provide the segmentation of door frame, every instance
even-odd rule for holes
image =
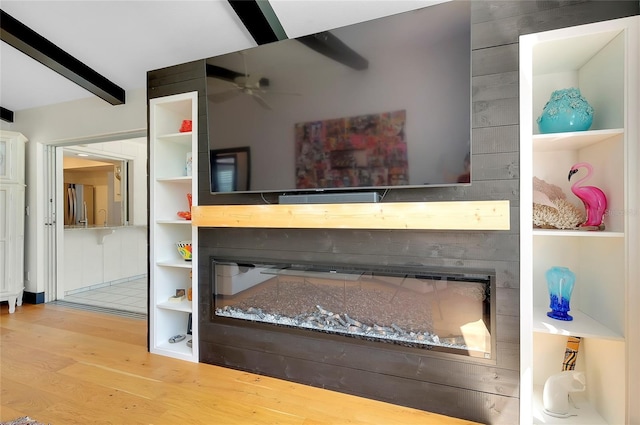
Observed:
[[[54,219],[50,225],[55,228],[53,232],[55,240],[44,244],[40,247],[36,247],[39,266],[45,276],[53,276],[53,278],[47,278],[44,287],[45,292],[44,296],[45,302],[48,302],[64,298],[64,285],[57,285],[64,280],[64,222],[62,214],[64,210],[63,183],[63,159],[62,148],[80,145],[88,145],[97,143],[123,141],[131,139],[148,138],[146,129],[139,129],[130,131],[72,139],[67,139],[43,143],[44,146],[55,146],[55,167],[45,167],[42,182],[43,186],[39,196],[40,206],[45,212],[48,204],[52,204],[52,210],[48,215]],[[55,195],[54,202],[50,202],[50,193],[47,187],[53,183]],[[107,152],[104,156],[110,156]]]

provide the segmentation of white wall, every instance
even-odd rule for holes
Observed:
[[[121,140],[126,138],[146,135],[147,115],[146,89],[126,92],[126,101],[124,105],[113,106],[101,99],[95,97],[32,109],[14,112],[14,123],[1,123],[2,129],[20,132],[28,138],[26,157],[26,204],[31,212],[25,221],[25,269],[26,273],[25,290],[29,292],[38,293],[47,291],[44,278],[44,204],[43,155],[42,151],[43,145],[52,144],[57,145],[82,143],[91,140]],[[54,299],[46,293],[45,301]],[[144,173],[146,179],[146,169]]]

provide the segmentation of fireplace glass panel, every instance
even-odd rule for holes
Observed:
[[[214,320],[229,319],[251,323],[260,322],[277,326],[320,332],[420,349],[441,351],[488,359],[492,359],[493,333],[491,307],[493,278],[491,274],[436,272],[418,267],[340,267],[285,264],[246,264],[214,260],[213,286]]]

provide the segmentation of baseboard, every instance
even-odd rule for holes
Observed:
[[[45,292],[35,293],[25,291],[23,294],[23,301],[24,303],[33,304],[40,304],[45,302]]]

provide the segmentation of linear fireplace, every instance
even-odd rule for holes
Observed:
[[[495,364],[495,276],[491,272],[472,270],[442,270],[417,266],[350,266],[340,265],[256,262],[242,262],[217,259],[212,261],[211,280],[211,321],[243,327],[263,327],[272,331],[289,332],[306,332],[308,337],[321,338],[343,338],[356,344],[380,345],[386,349],[403,350],[467,357]]]

